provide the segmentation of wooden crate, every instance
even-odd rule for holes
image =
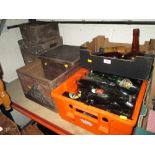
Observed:
[[[47,41],[48,40],[53,37],[54,38],[58,36],[59,36],[59,32],[58,23],[54,22],[56,23],[48,22],[38,22],[40,21],[33,23],[27,23],[20,26],[20,28],[23,39],[31,41],[36,43],[43,42]]]
[[[91,51],[98,52],[100,47],[104,48],[111,47],[119,47],[121,46],[126,47],[127,51],[130,51],[131,47],[131,44],[127,43],[111,42],[110,43],[109,39],[104,36],[100,35],[96,37],[92,39],[93,40],[89,42],[89,41],[83,44],[82,47],[88,48]],[[152,48],[150,50],[150,43],[152,47],[153,46],[152,43],[153,45],[153,40],[151,44],[150,42],[152,41],[145,41],[143,45],[142,43],[140,46],[140,51],[143,52],[152,50]]]
[[[65,71],[69,70],[74,66],[78,65],[79,64],[80,56],[80,48],[79,46],[75,46],[63,45],[51,50],[41,55],[40,58],[42,61],[44,71],[46,78],[50,79],[51,81],[51,77],[56,76],[62,72]]]
[[[37,60],[17,70],[18,76],[20,80],[25,96],[30,99],[41,105],[50,109],[54,111],[57,111],[57,109],[50,94],[51,90],[59,85],[70,76],[76,72],[79,68],[79,65],[77,65],[73,67],[66,71],[67,70],[63,70],[57,74],[52,74],[51,80],[48,80],[45,76],[42,65],[41,60]],[[57,68],[53,68],[56,70],[57,70]]]
[[[60,46],[61,46],[63,41],[62,42],[62,37],[58,37],[54,38],[42,43],[34,43],[30,41],[24,40],[19,40],[18,43],[23,57],[25,64],[31,63],[31,62],[35,61],[38,57],[39,56],[42,54],[47,52],[47,50],[51,50]]]

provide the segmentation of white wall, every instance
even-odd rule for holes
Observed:
[[[98,35],[104,35],[109,38],[110,41],[114,42],[118,42],[131,43],[132,41],[132,32],[133,28],[140,28],[140,42],[141,44],[145,42],[143,41],[150,40],[150,38],[155,38],[155,25],[114,25],[96,24],[59,24],[60,32],[60,33],[63,38],[63,40],[64,44],[75,45],[80,45],[87,41],[88,41],[92,40],[92,38],[97,36]]]
[[[23,59],[19,48],[18,41],[18,40],[22,39],[21,33],[19,28],[12,28],[14,29],[10,29],[3,31],[3,32],[0,37],[0,62],[2,66],[4,74],[3,78],[5,82],[10,82],[16,79],[17,78],[16,69],[19,68],[24,65]],[[18,24],[27,22],[27,20],[7,20],[6,25],[9,26]]]
[[[141,45],[144,41],[151,39],[149,38],[155,38],[155,26],[153,25],[116,25],[94,24],[59,24],[60,34],[63,38],[63,40],[64,44],[73,45],[80,45],[87,41],[93,40],[92,39],[92,38],[97,36],[98,35],[104,35],[110,39],[110,41],[117,42],[131,43],[132,41],[132,32],[133,28],[140,28],[140,41]],[[1,36],[0,37],[0,61],[2,65],[4,72],[4,79],[6,82],[10,82],[15,79],[17,78],[16,69],[17,69],[24,65],[24,64],[17,40],[18,41],[22,38],[20,32],[19,28],[14,28],[16,29],[11,29],[3,32]],[[27,22],[27,20],[7,20],[7,24],[10,25],[15,25],[21,23]]]
[[[18,40],[22,39],[19,28],[14,28],[16,29],[11,29],[2,33],[0,37],[0,59],[1,65],[3,69],[4,73],[3,79],[7,82],[11,82],[13,80],[17,78],[16,69],[24,65],[24,64],[20,50],[18,44]]]
[[[28,19],[9,19],[6,21],[6,25],[8,26],[19,25],[17,24],[27,23],[28,21]]]

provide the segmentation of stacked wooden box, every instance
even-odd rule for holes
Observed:
[[[26,66],[19,69],[17,71],[25,96],[30,99],[41,105],[54,111],[57,111],[57,109],[50,94],[52,89],[59,85],[70,76],[76,72],[79,68],[80,51],[80,47],[76,46],[70,46],[62,44],[62,39],[59,35],[58,23],[45,23],[47,24],[39,23],[26,24],[21,27],[21,32],[24,40],[20,40],[19,43],[21,50]]]
[[[62,45],[62,39],[59,34],[59,32],[58,23],[39,22],[34,22],[36,23],[27,23],[20,26],[20,28],[23,39],[18,41],[21,51],[25,64],[26,64],[30,63],[34,61],[42,54],[46,52],[46,50],[53,49],[61,45]]]

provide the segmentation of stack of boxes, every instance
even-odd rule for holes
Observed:
[[[20,80],[25,96],[30,99],[41,105],[54,111],[58,111],[57,110],[56,106],[52,99],[50,94],[51,90],[59,85],[70,76],[76,72],[79,68],[79,61],[80,57],[79,55],[80,47],[76,46],[70,46],[62,44],[62,39],[59,34],[58,23],[46,23],[38,22],[36,23],[25,24],[21,26],[21,33],[23,37],[23,40],[20,40],[19,43],[20,47],[26,66],[23,67],[17,70],[18,76]]]
[[[38,59],[39,56],[47,51],[47,50],[56,48],[57,47],[61,45],[62,45],[62,39],[59,34],[59,32],[58,23],[52,23],[40,22],[37,22],[33,23],[27,23],[20,26],[20,29],[23,39],[18,41],[21,51],[25,64],[31,63],[32,62],[37,59]]]

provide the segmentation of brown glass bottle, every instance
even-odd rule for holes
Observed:
[[[143,56],[144,54],[140,52],[139,44],[139,40],[140,30],[138,29],[133,29],[133,39],[132,43],[131,52],[125,55],[124,58],[125,59],[133,59],[137,56]]]
[[[132,48],[132,53],[136,53],[136,55],[139,51],[139,37],[140,33],[139,29],[134,29],[133,31],[133,35]]]
[[[104,56],[107,57],[120,58],[122,57],[122,54],[117,52],[112,52],[110,53],[104,53],[103,57]]]
[[[93,55],[100,56],[110,57],[115,58],[122,58],[123,56],[123,54],[118,52],[119,51],[115,51],[107,52],[109,53],[104,52],[104,48],[103,51],[95,52],[97,53],[92,53]],[[106,51],[106,48],[105,49]]]

